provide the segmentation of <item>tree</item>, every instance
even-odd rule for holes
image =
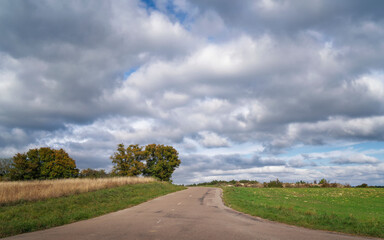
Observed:
[[[12,166],[12,167],[10,171],[10,178],[13,180],[30,180],[38,178],[38,164],[36,163],[34,158],[30,159],[27,153],[18,153],[13,157]],[[29,155],[33,155],[32,151]]]
[[[9,174],[12,166],[12,159],[10,158],[0,158],[0,181],[3,180],[7,180]]]
[[[150,144],[145,147],[145,151],[146,167],[143,172],[145,176],[152,176],[157,178],[163,181],[169,181],[175,169],[179,166],[181,162],[178,156],[178,151],[171,146],[167,146],[154,144]]]
[[[38,149],[31,149],[26,153],[18,153],[13,157],[12,166],[10,172],[10,176],[12,180],[20,180],[43,179],[48,179],[65,178],[76,177],[78,174],[78,170],[75,161],[62,149],[57,150],[49,148],[42,148]]]
[[[49,177],[47,177],[51,179],[62,178],[68,178],[77,177],[79,172],[79,171],[76,167],[75,161],[71,158],[70,159],[69,155],[62,149],[58,150],[54,150],[54,161],[51,161],[47,163],[48,173],[49,171]]]
[[[150,144],[144,147],[140,147],[139,145],[129,145],[126,149],[123,144],[119,144],[115,153],[110,157],[114,166],[112,172],[114,175],[125,176],[136,176],[142,174],[145,176],[152,176],[164,181],[169,181],[175,169],[179,166],[181,161],[178,157],[178,153],[174,147],[154,144]],[[143,162],[146,162],[145,166]]]
[[[53,178],[53,175],[55,174],[51,174],[52,169],[55,161],[56,160],[55,151],[55,150],[50,148],[44,147],[46,148],[40,148],[39,150],[40,164],[41,162],[40,171],[40,178],[44,179],[48,179]]]
[[[319,182],[319,184],[326,184],[329,182],[324,178],[322,178]]]
[[[143,148],[138,145],[129,145],[126,149],[124,144],[119,144],[116,152],[110,157],[114,166],[112,172],[114,175],[123,176],[135,176],[139,175],[143,172],[144,166],[143,162],[145,157],[145,153],[143,152]]]
[[[319,183],[321,186],[322,187],[330,187],[330,182],[324,178],[322,178],[319,182]]]

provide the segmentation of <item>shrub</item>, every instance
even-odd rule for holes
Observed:
[[[368,186],[368,184],[364,183],[355,187],[360,188],[367,188]]]
[[[279,181],[279,179],[274,180],[276,181],[270,181],[267,185],[267,187],[272,188],[281,188],[283,187],[283,183]]]
[[[81,170],[81,171],[79,175],[80,178],[102,178],[109,177],[109,174],[105,172],[105,170],[104,169],[98,170],[93,169],[89,168]]]

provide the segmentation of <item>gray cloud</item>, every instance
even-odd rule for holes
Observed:
[[[311,154],[293,159],[281,157],[281,153],[287,152],[296,146],[331,145],[336,142],[354,143],[384,140],[384,73],[384,47],[381,42],[384,36],[384,20],[380,9],[381,1],[362,3],[358,1],[318,1],[307,3],[300,1],[271,0],[257,1],[155,1],[155,8],[150,8],[141,1],[35,1],[12,0],[0,2],[0,123],[0,155],[9,155],[36,146],[65,147],[77,160],[80,167],[110,168],[109,157],[118,143],[159,143],[177,146],[183,158],[183,165],[174,177],[180,182],[190,182],[222,177],[253,177],[256,173],[264,178],[286,177],[296,173],[298,177],[322,176],[321,163],[325,157]],[[333,158],[331,165],[359,164],[368,168],[373,164],[380,166],[383,160],[366,154],[362,161],[329,152]],[[241,149],[246,144],[255,148]],[[340,171],[334,166],[329,171]],[[374,176],[382,176],[380,171]]]
[[[383,19],[382,14],[379,9],[383,4],[380,0],[372,1],[368,4],[355,0],[350,1],[346,0],[336,2],[329,0],[325,1],[305,2],[298,0],[294,1],[282,0],[264,0],[256,1],[248,0],[240,2],[235,2],[228,0],[222,1],[212,0],[210,1],[198,0],[193,2],[201,12],[210,11],[215,11],[224,21],[226,26],[254,33],[258,33],[266,31],[272,31],[289,35],[293,32],[300,31],[304,29],[319,29],[329,31],[334,35],[339,34],[338,30],[339,24],[348,24],[352,21],[370,20],[379,21]],[[191,10],[195,12],[196,8]]]
[[[2,88],[5,93],[2,97],[1,123],[9,127],[16,127],[52,130],[63,127],[63,123],[70,122],[83,124],[91,122],[107,114],[146,114],[140,109],[139,102],[130,102],[130,106],[106,102],[102,95],[120,86],[124,73],[152,58],[160,58],[165,59],[187,53],[199,43],[178,24],[170,22],[166,17],[154,12],[148,13],[138,6],[140,2],[130,1],[111,4],[107,1],[68,1],[61,3],[54,1],[44,1],[37,3],[33,1],[2,1],[0,16],[0,28],[3,32],[0,44],[0,68],[4,81]]]
[[[381,162],[376,158],[362,154],[357,154],[355,155],[347,156],[332,160],[331,163],[343,165],[346,164],[377,164]]]

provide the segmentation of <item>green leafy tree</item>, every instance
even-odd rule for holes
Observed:
[[[319,182],[319,184],[326,184],[329,182],[324,178],[322,178]]]
[[[144,163],[141,161],[144,161],[145,155],[143,148],[138,145],[129,145],[126,149],[123,144],[119,144],[116,152],[110,157],[114,166],[112,172],[114,175],[123,176],[136,176],[142,174],[144,167]]]
[[[150,144],[145,147],[145,151],[146,167],[144,170],[144,176],[152,176],[157,178],[163,181],[169,181],[175,169],[179,166],[181,162],[178,156],[178,151],[171,146],[167,146],[154,144]]]
[[[17,153],[13,158],[12,167],[10,171],[10,178],[13,180],[29,180],[36,179],[36,177],[38,170],[38,164],[35,164],[37,163],[33,161],[36,159],[32,159],[28,158],[28,153]],[[29,154],[29,155],[33,155],[33,153]]]
[[[13,158],[12,167],[10,171],[10,176],[12,180],[20,180],[43,179],[48,179],[65,178],[76,177],[78,174],[78,170],[75,161],[62,149],[57,150],[48,148],[42,148],[38,149],[31,149],[26,153],[17,153]]]
[[[63,149],[53,151],[55,152],[55,157],[54,161],[50,161],[47,165],[48,165],[49,173],[49,177],[50,179],[63,178],[68,178],[77,177],[79,172],[79,171],[76,167],[75,161],[71,158],[69,156]]]
[[[41,163],[40,170],[40,178],[45,179],[52,179],[53,177],[51,173],[54,163],[56,160],[55,152],[56,150],[46,147],[42,148],[41,148],[37,151],[39,151],[40,165]],[[72,165],[72,164],[73,163],[69,164]]]
[[[322,187],[331,187],[331,185],[329,181],[324,178],[322,178],[319,182],[319,183],[321,186]]]

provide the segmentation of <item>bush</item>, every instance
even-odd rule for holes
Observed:
[[[79,175],[80,178],[102,178],[109,177],[109,174],[105,172],[105,170],[104,169],[98,170],[93,169],[89,168],[82,170]]]
[[[283,183],[279,181],[279,179],[274,180],[276,181],[270,181],[267,185],[267,187],[272,188],[281,188],[283,187]]]
[[[355,187],[360,188],[367,188],[368,186],[368,184],[364,183]]]

